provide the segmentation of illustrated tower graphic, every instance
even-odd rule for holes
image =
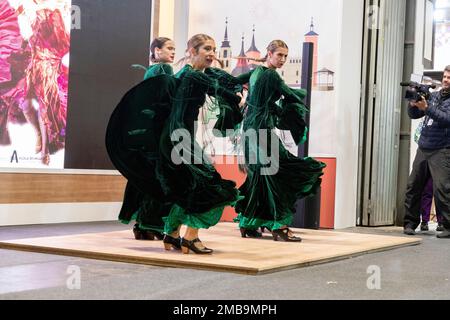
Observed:
[[[247,59],[247,56],[245,55],[244,48],[244,34],[242,37],[241,51],[238,57],[235,58],[238,60],[236,67],[233,69],[232,74],[233,76],[237,76],[247,72],[251,70],[250,69]]]
[[[226,22],[225,23],[226,25],[225,30],[224,39],[220,48],[219,55],[219,59],[223,61],[224,66],[223,67],[224,70],[230,73],[231,72],[232,52],[230,42],[228,38],[228,18],[226,18]]]
[[[249,49],[247,50],[246,55],[248,58],[255,59],[260,59],[261,57],[261,53],[257,48],[255,42],[255,25],[253,25],[253,33],[251,45]],[[253,60],[249,60],[249,66],[251,70],[255,69],[257,66],[261,64],[261,62],[257,62]]]
[[[317,81],[318,61],[318,40],[319,34],[317,34],[314,30],[314,25],[313,16],[311,19],[310,32],[308,32],[305,36],[305,42],[312,43],[314,44],[313,61],[313,86],[316,87],[317,85]]]

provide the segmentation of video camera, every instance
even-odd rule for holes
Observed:
[[[399,84],[403,87],[408,87],[408,88],[405,95],[405,99],[406,99],[413,102],[417,102],[421,101],[423,96],[427,101],[429,99],[431,91],[429,90],[437,88],[435,84],[421,84],[416,82],[410,81],[412,82],[403,82]]]

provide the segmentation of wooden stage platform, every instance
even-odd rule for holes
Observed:
[[[257,239],[241,238],[237,225],[233,223],[221,223],[208,230],[200,230],[200,237],[205,245],[215,250],[212,255],[183,254],[178,251],[165,251],[161,241],[135,241],[131,230],[115,232],[80,234],[75,235],[20,239],[0,242],[0,248],[88,258],[95,259],[169,267],[186,268],[238,273],[255,275],[275,272],[329,262],[371,253],[407,246],[420,244],[421,239],[392,236],[384,236],[369,234],[348,233],[336,231],[324,231],[293,229],[304,240],[300,243],[274,242],[270,233],[265,233],[263,239]]]

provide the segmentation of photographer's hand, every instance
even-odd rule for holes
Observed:
[[[418,109],[424,112],[425,112],[428,107],[428,105],[426,100],[423,96],[422,99],[422,100],[418,102],[414,103],[411,104],[415,106],[418,108]]]

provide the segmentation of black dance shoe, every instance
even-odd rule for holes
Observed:
[[[242,238],[247,238],[245,237],[254,238],[261,238],[262,236],[262,234],[256,230],[252,229],[240,228],[240,230]]]
[[[165,235],[163,240],[164,248],[169,251],[172,248],[176,250],[181,250],[181,237],[175,238],[169,235]]]
[[[444,229],[444,231],[436,236],[438,238],[442,238],[440,239],[446,238],[446,239],[450,238],[450,231],[446,229]]]
[[[152,232],[157,240],[163,240],[165,235],[163,234],[165,233],[161,233],[156,231],[152,231]]]
[[[438,224],[438,225],[436,229],[436,231],[440,232],[445,230],[443,226],[443,224],[439,223]]]
[[[261,233],[263,233],[267,230],[269,232],[271,232],[269,228],[262,226],[260,227]]]
[[[289,235],[290,231],[290,229],[288,228],[282,228],[284,229],[280,229],[272,230],[273,239],[274,241],[278,241],[279,237],[282,241],[291,242],[300,242],[303,240],[299,237]]]
[[[403,233],[407,235],[414,235],[416,234],[414,229],[412,227],[408,226],[407,226],[405,227],[404,228]]]
[[[194,253],[199,254],[210,254],[214,251],[213,250],[206,247],[202,248],[201,249],[195,246],[195,243],[200,242],[202,241],[198,238],[195,239],[190,241],[183,238],[181,240],[181,249],[184,254],[188,254],[190,251],[191,249]]]
[[[422,222],[420,226],[420,230],[423,231],[429,231],[428,223],[426,222]]]
[[[162,233],[155,231],[141,229],[138,224],[135,224],[133,228],[133,232],[136,240],[155,240],[155,238],[158,240],[163,240],[164,236]]]

